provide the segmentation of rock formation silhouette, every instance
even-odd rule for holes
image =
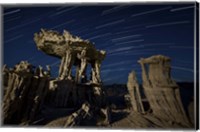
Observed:
[[[142,84],[145,95],[150,106],[150,110],[145,111],[143,106],[143,101],[141,101],[141,94],[139,90],[136,75],[134,71],[131,72],[128,77],[127,87],[130,98],[130,102],[132,105],[132,109],[127,117],[119,121],[114,122],[109,126],[116,128],[147,128],[151,127],[156,128],[190,128],[194,126],[194,121],[193,114],[194,108],[192,102],[189,107],[190,117],[192,121],[189,121],[189,118],[187,116],[183,107],[180,95],[179,87],[176,83],[171,77],[171,73],[170,58],[162,55],[155,55],[148,58],[141,58],[138,62],[140,63],[142,70]]]
[[[154,115],[160,118],[165,120],[174,122],[179,123],[186,126],[190,126],[191,125],[185,112],[181,100],[179,88],[175,81],[171,78],[170,58],[162,55],[156,55],[145,59],[141,58],[138,62],[139,62],[142,68],[142,75],[143,85],[144,91]]]
[[[106,51],[100,50],[100,51],[95,49],[94,45],[87,40],[83,40],[76,36],[71,35],[68,31],[64,30],[62,35],[55,31],[51,30],[47,30],[41,29],[41,33],[35,33],[34,38],[36,45],[38,49],[49,55],[55,56],[61,58],[61,62],[59,70],[59,74],[58,78],[50,82],[51,89],[56,89],[56,88],[60,90],[60,95],[56,95],[55,101],[59,103],[64,102],[64,106],[68,100],[72,98],[72,102],[73,106],[79,105],[86,100],[95,104],[95,110],[99,109],[100,113],[103,114],[106,119],[101,123],[105,124],[109,124],[108,113],[109,111],[104,109],[109,109],[106,105],[105,96],[105,92],[102,88],[102,83],[100,75],[100,70],[101,64],[104,59],[106,55]],[[86,70],[88,64],[90,64],[92,68],[91,69],[91,80],[87,82],[87,79]],[[85,90],[89,87],[91,89],[89,94],[86,94],[88,98],[83,99],[80,90],[85,89]],[[75,79],[73,79],[71,71],[73,66],[76,66],[76,72]],[[63,99],[56,98],[62,96],[63,92],[65,92],[60,89],[67,90]],[[75,81],[69,87],[67,80]],[[87,91],[81,91],[83,93],[87,93]],[[71,90],[72,96],[69,96]],[[101,125],[100,121],[98,121],[98,124]]]
[[[4,86],[3,107],[3,115],[4,121],[2,121],[6,124],[16,124],[20,123],[27,124],[32,123],[38,113],[41,109],[44,102],[44,99],[47,93],[48,87],[49,77],[48,75],[38,76],[40,75],[45,71],[41,69],[40,68],[39,74],[37,70],[34,70],[32,65],[26,61],[21,61],[20,63],[16,65],[13,69],[9,69],[5,65],[3,70]]]
[[[83,40],[80,38],[76,36],[71,35],[68,31],[64,30],[62,35],[57,32],[57,31],[41,29],[41,33],[35,33],[34,36],[34,40],[38,49],[49,55],[61,58],[61,63],[59,71],[59,78],[63,79],[65,78],[72,79],[71,73],[72,67],[73,65],[77,67],[76,72],[76,77],[75,77],[77,82],[80,82],[81,77],[82,79],[86,77],[85,72],[88,64],[91,64],[92,70],[91,68],[92,74],[92,79],[93,83],[101,83],[100,73],[100,69],[101,63],[104,60],[106,53],[104,50],[96,50],[94,45],[90,42],[87,40]]]
[[[4,124],[32,124],[36,119],[36,115],[40,112],[42,107],[47,106],[77,109],[88,101],[88,105],[86,105],[90,110],[90,114],[93,114],[96,124],[100,126],[104,125],[108,125],[110,121],[109,111],[109,107],[106,101],[106,95],[104,89],[102,89],[102,84],[100,75],[100,71],[101,63],[105,58],[106,52],[102,50],[99,51],[95,49],[94,45],[87,41],[83,40],[78,37],[72,35],[68,32],[64,30],[63,35],[60,35],[57,31],[47,30],[41,29],[40,33],[35,33],[34,38],[36,45],[38,49],[49,55],[54,56],[61,58],[61,62],[59,70],[59,76],[55,79],[51,77],[51,69],[48,65],[45,72],[41,66],[34,69],[32,65],[25,61],[23,61],[16,65],[13,69],[8,69],[5,65],[3,70],[4,80],[4,93],[5,93],[3,101]],[[63,127],[74,125],[78,125],[77,123],[85,118],[85,115],[80,112],[76,112],[69,117],[67,123]],[[91,64],[91,80],[87,80],[86,69],[88,64]],[[73,66],[76,66],[76,74],[74,78],[71,72]],[[76,113],[76,117],[72,116]],[[75,117],[75,120],[71,119]],[[77,122],[77,118],[79,121]]]

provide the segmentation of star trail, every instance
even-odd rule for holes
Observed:
[[[4,63],[11,67],[22,60],[27,60],[35,66],[41,65],[45,68],[46,64],[51,66],[53,76],[57,77],[60,60],[57,58],[47,55],[42,52],[37,50],[33,40],[33,36],[35,32],[39,32],[41,28],[57,30],[61,33],[65,29],[77,36],[79,36],[83,39],[87,39],[94,43],[96,48],[99,49],[106,50],[107,54],[106,58],[103,62],[101,69],[102,70],[101,77],[105,84],[123,83],[127,82],[128,75],[132,70],[136,71],[139,80],[141,83],[141,68],[137,61],[141,58],[150,57],[150,56],[160,54],[168,56],[172,59],[172,76],[176,81],[193,82],[194,78],[194,17],[195,3],[167,3],[133,4],[126,4],[92,5],[75,5],[37,6],[28,5],[30,6],[3,6],[3,21],[4,51],[3,55]]]

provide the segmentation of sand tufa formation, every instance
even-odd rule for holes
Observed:
[[[106,52],[102,50],[99,51],[95,49],[94,45],[89,42],[72,35],[68,32],[64,30],[63,35],[61,35],[55,31],[41,29],[40,33],[35,33],[34,38],[38,49],[49,55],[61,58],[61,62],[59,70],[59,76],[55,79],[51,77],[51,69],[48,65],[45,72],[42,67],[33,68],[33,66],[26,61],[22,61],[12,69],[8,69],[5,65],[3,70],[4,76],[4,95],[3,106],[4,124],[24,124],[32,125],[39,117],[36,115],[40,115],[42,111],[48,107],[59,108],[57,107],[73,109],[73,112],[66,117],[67,122],[63,125],[57,125],[63,127],[79,125],[80,121],[85,121],[88,115],[94,115],[92,119],[95,125],[103,126],[108,125],[110,121],[109,110],[106,101],[106,96],[105,92],[102,88],[102,84],[100,74],[101,63],[105,57]],[[91,79],[88,79],[86,73],[87,64],[91,64]],[[74,65],[76,68],[76,74],[73,76],[71,72]]]
[[[41,124],[47,127],[62,127],[85,126],[101,126],[127,128],[147,128],[151,127],[158,128],[190,128],[194,125],[194,121],[189,120],[184,110],[181,99],[179,87],[171,77],[171,73],[170,58],[162,55],[157,55],[146,58],[142,58],[137,62],[141,65],[142,73],[142,90],[138,82],[135,71],[133,71],[128,75],[126,99],[130,102],[130,109],[127,109],[115,111],[117,115],[124,112],[129,114],[121,120],[113,121],[111,117],[113,111],[110,107],[107,98],[106,90],[103,88],[100,75],[102,62],[106,56],[106,51],[102,50],[97,50],[94,45],[90,41],[81,39],[80,37],[74,36],[64,29],[63,35],[56,31],[42,29],[39,33],[34,33],[34,40],[38,49],[48,55],[60,58],[61,60],[59,70],[59,74],[57,78],[51,78],[51,68],[47,65],[45,69],[41,66],[35,67],[26,61],[22,61],[14,66],[13,68],[8,68],[5,64],[3,68],[3,83],[4,87],[3,102],[3,124],[34,125]],[[149,105],[149,110],[145,109],[143,98],[140,91],[143,91],[146,98],[146,101]],[[90,75],[86,75],[87,66],[91,64]],[[75,75],[72,75],[72,69],[74,66],[76,71]],[[193,104],[188,108],[192,114]],[[193,119],[194,118],[191,114],[189,118]]]

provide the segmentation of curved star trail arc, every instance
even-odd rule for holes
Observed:
[[[168,56],[172,58],[172,76],[178,81],[193,81],[194,53],[194,42],[193,38],[194,34],[194,30],[193,26],[194,20],[194,4],[153,4],[142,4],[116,5],[89,5],[66,5],[46,7],[19,7],[15,6],[11,7],[4,7],[4,59],[4,63],[11,67],[22,60],[27,60],[36,66],[41,65],[44,67],[47,65],[51,65],[53,76],[57,76],[58,65],[61,61],[57,58],[49,56],[37,50],[33,40],[34,33],[39,31],[41,28],[54,29],[62,33],[64,29],[69,30],[72,34],[80,36],[81,38],[90,40],[99,49],[107,50],[107,56],[102,65],[102,71],[101,75],[105,84],[122,83],[126,83],[129,72],[133,70],[137,72],[138,79],[141,83],[141,68],[137,61],[141,58],[148,57],[152,55],[161,54]]]

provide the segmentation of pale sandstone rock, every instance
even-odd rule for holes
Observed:
[[[102,50],[97,50],[92,43],[87,40],[84,40],[79,37],[71,35],[68,31],[64,30],[63,35],[57,32],[52,30],[47,30],[41,29],[41,33],[35,33],[34,39],[36,43],[37,48],[47,54],[50,55],[61,58],[61,62],[59,70],[59,75],[58,79],[50,81],[50,90],[54,90],[56,91],[53,96],[55,100],[55,104],[59,106],[67,106],[67,101],[73,102],[73,106],[77,106],[80,98],[79,95],[83,98],[85,97],[82,94],[76,95],[81,92],[80,91],[81,86],[77,86],[77,84],[83,84],[80,82],[87,82],[87,77],[86,73],[87,65],[90,64],[91,66],[91,80],[90,85],[92,88],[92,90],[94,96],[92,101],[91,96],[93,94],[89,94],[90,102],[95,102],[95,109],[98,109],[100,114],[101,112],[105,117],[103,121],[101,120],[102,123],[99,122],[99,124],[105,124],[109,122],[108,114],[109,111],[102,107],[106,105],[105,97],[105,93],[101,86],[102,82],[101,80],[100,73],[101,64],[104,59],[106,55],[106,52]],[[75,79],[73,78],[72,71],[72,66],[76,66],[76,70]],[[68,85],[65,80],[69,80],[73,82],[72,85]]]
[[[138,61],[141,65],[142,69],[142,75],[144,91],[154,115],[164,120],[179,123],[185,126],[189,127],[191,126],[182,105],[179,88],[175,81],[171,79],[171,74],[170,59],[171,58],[160,55],[156,55],[158,56],[153,56],[145,59],[143,58]]]
[[[59,34],[57,31],[41,29],[41,33],[35,33],[34,35],[34,39],[39,50],[40,50],[49,55],[50,55],[61,58],[61,63],[59,71],[59,78],[62,79],[72,79],[71,71],[73,65],[77,66],[76,82],[80,82],[80,79],[86,77],[85,73],[87,66],[87,64],[91,64],[93,73],[92,76],[93,83],[101,83],[100,74],[100,68],[102,60],[105,58],[106,52],[102,50],[96,50],[93,44],[87,40],[83,40],[80,38],[76,36],[71,35],[68,31],[64,30],[63,34]]]
[[[133,72],[129,73],[127,85],[128,90],[130,97],[131,102],[133,110],[136,112],[144,113],[144,110],[143,105],[141,99],[141,95],[139,89],[139,85],[137,80],[135,71],[131,71]]]
[[[40,66],[33,70],[33,66],[26,61],[23,61],[18,64],[12,69],[7,69],[6,66],[4,67],[5,79],[8,78],[7,82],[5,81],[6,86],[5,90],[3,107],[4,115],[4,123],[8,123],[31,124],[35,119],[42,108],[44,103],[47,104],[51,103],[55,107],[72,107],[77,108],[83,101],[87,101],[93,104],[92,110],[99,114],[99,118],[104,119],[97,122],[97,124],[104,125],[109,124],[110,119],[109,115],[109,111],[105,99],[105,93],[101,85],[100,69],[102,61],[105,59],[106,52],[102,50],[96,50],[93,44],[87,40],[83,40],[79,37],[71,35],[68,31],[64,30],[62,35],[55,31],[41,29],[40,33],[36,33],[34,39],[36,43],[37,48],[47,54],[61,58],[61,62],[59,70],[59,78],[50,80],[51,74],[51,69],[48,65],[45,70]],[[91,81],[87,87],[83,86],[87,83],[86,69],[88,64],[90,64],[92,68],[91,69],[92,74],[91,78],[92,82]],[[76,66],[76,75],[75,79],[71,74],[73,66]],[[70,118],[78,118],[73,113]],[[82,91],[86,95],[80,94],[80,90],[84,90]],[[18,115],[15,120],[13,123],[13,118]],[[82,87],[86,87],[83,89],[79,89]],[[84,99],[81,102],[80,99]],[[74,125],[77,125],[76,121]],[[13,108],[17,107],[16,109]]]

